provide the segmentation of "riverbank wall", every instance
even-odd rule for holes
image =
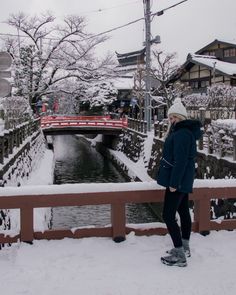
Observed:
[[[43,134],[40,130],[37,130],[29,136],[23,140],[19,147],[15,148],[11,154],[9,154],[7,158],[5,158],[3,163],[0,168],[0,186],[4,187],[5,186],[20,186],[25,183],[30,176],[31,172],[36,169],[40,162],[46,150],[46,146],[45,141]]]

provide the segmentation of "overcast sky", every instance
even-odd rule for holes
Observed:
[[[166,11],[162,16],[153,18],[151,25],[151,32],[153,36],[160,35],[162,44],[156,45],[167,52],[177,52],[179,64],[184,62],[188,53],[197,51],[215,39],[220,39],[228,41],[236,41],[236,0],[189,0],[180,5],[171,9]],[[49,10],[59,19],[63,19],[63,15],[73,14],[84,15],[87,19],[88,25],[87,30],[92,33],[99,33],[124,24],[136,19],[143,17],[143,0],[16,0],[8,0],[6,1],[1,1],[0,20],[2,22],[8,18],[9,14],[21,11],[32,15]],[[110,40],[105,44],[99,48],[100,52],[108,50],[112,52],[118,51],[119,53],[123,53],[140,49],[144,40],[145,34],[144,20],[137,23],[110,33]],[[151,0],[151,10],[153,13],[172,5],[182,0]],[[11,28],[1,22],[0,33],[6,33],[13,32]]]

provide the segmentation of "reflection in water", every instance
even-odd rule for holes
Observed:
[[[88,144],[81,139],[82,138],[66,135],[68,136],[54,136],[54,143],[55,162],[54,181],[55,184],[74,183],[88,183],[121,182],[127,182],[128,180],[122,175],[116,169],[108,159],[103,156]],[[61,207],[53,209],[53,228],[70,228],[82,226],[93,225],[102,226],[110,224],[110,205],[103,205],[97,206],[70,207]],[[151,213],[143,204],[128,204],[126,210],[128,223],[143,223],[157,221]]]

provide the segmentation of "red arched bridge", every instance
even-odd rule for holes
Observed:
[[[122,132],[123,128],[127,128],[127,118],[117,119],[113,119],[109,116],[62,116],[58,115],[58,116],[53,115],[51,116],[45,116],[41,118],[41,127],[45,135],[68,134],[104,134],[111,135],[118,134]]]

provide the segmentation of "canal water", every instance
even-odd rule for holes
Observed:
[[[55,167],[54,174],[54,184],[79,183],[91,183],[128,182],[129,180],[116,169],[109,160],[98,152],[80,137],[69,135],[62,136],[54,136]],[[104,226],[110,224],[110,205],[101,205],[97,206],[92,206],[64,207],[53,208],[52,228],[71,228],[95,225],[96,226]],[[140,223],[155,222],[156,218],[146,205],[140,204],[127,204],[126,209],[127,223]]]

